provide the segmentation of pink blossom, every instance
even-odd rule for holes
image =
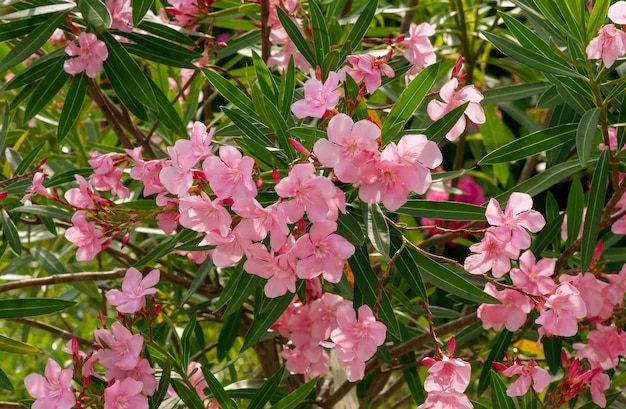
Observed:
[[[278,250],[285,244],[289,231],[282,207],[274,203],[264,209],[255,198],[244,198],[234,203],[231,208],[234,212],[242,218],[237,227],[241,236],[253,241],[261,241],[270,233],[270,245],[272,249]]]
[[[180,217],[179,221],[182,226],[198,232],[205,232],[214,231],[219,233],[222,237],[226,237],[229,233],[232,220],[231,216],[223,206],[219,200],[212,201],[204,191],[200,191],[200,196],[190,196],[180,199],[179,205]]]
[[[453,389],[452,390],[442,391],[435,391],[429,392],[424,402],[418,406],[418,409],[472,409],[473,407],[467,396],[463,393],[458,392]]]
[[[94,331],[94,336],[97,342],[103,348],[98,350],[96,354],[98,355],[100,364],[106,369],[113,367],[123,370],[131,370],[136,367],[139,362],[144,340],[142,335],[138,334],[133,334],[118,321],[115,321],[111,326],[111,330],[105,329],[98,329]]]
[[[43,185],[43,180],[48,175],[44,172],[36,172],[33,178],[32,184],[26,190],[27,194],[19,201],[23,204],[30,200],[34,194],[38,194],[47,197],[51,196]]]
[[[256,196],[257,192],[256,186],[252,178],[252,174],[255,163],[251,157],[242,155],[237,149],[231,146],[221,146],[219,149],[219,157],[213,156],[207,158],[203,164],[203,170],[213,192],[221,199],[232,198],[236,200],[247,197],[252,197]]]
[[[519,378],[507,388],[507,395],[512,397],[517,396],[524,396],[532,384],[534,390],[539,393],[543,391],[549,384],[552,378],[546,370],[537,366],[534,360],[532,360],[526,365],[516,362],[510,367],[506,369],[501,373],[508,378],[519,374]]]
[[[302,54],[298,52],[294,43],[287,37],[284,43],[284,48],[279,52],[275,53],[268,59],[267,64],[269,68],[276,66],[279,72],[282,73],[288,68],[290,59],[293,56],[296,67],[302,72],[308,72],[311,68],[310,64]]]
[[[149,361],[145,358],[141,358],[135,367],[129,370],[122,370],[115,366],[107,368],[106,373],[107,379],[113,379],[122,380],[128,378],[133,379],[142,383],[142,392],[147,395],[152,395],[155,391],[157,387],[157,382],[154,375],[155,370],[150,365]]]
[[[179,151],[170,146],[167,149],[170,159],[162,168],[159,173],[159,179],[162,185],[166,188],[168,192],[181,198],[183,198],[189,195],[189,191],[193,184],[193,173],[192,168],[188,168],[182,165],[179,156]]]
[[[543,258],[536,263],[534,254],[529,250],[521,255],[519,259],[519,269],[515,268],[511,269],[510,274],[513,284],[527,293],[534,295],[543,295],[552,291],[556,285],[551,277],[554,272],[556,261],[550,258]]]
[[[185,27],[190,25],[194,23],[197,17],[201,14],[201,10],[197,7],[198,1],[196,0],[168,0],[168,3],[174,7],[167,10],[167,12],[175,16],[176,22],[179,25]]]
[[[409,28],[409,37],[400,43],[405,47],[404,56],[411,64],[415,64],[413,68],[419,72],[425,67],[434,64],[436,61],[436,56],[432,46],[428,37],[435,34],[434,28],[428,23],[425,22],[418,25],[412,23]]]
[[[72,381],[73,369],[61,369],[60,365],[49,357],[44,373],[45,377],[38,374],[28,374],[24,380],[25,386],[28,392],[36,400],[32,405],[32,409],[70,409],[74,407],[76,400],[74,393],[70,387]]]
[[[619,57],[623,56],[626,52],[626,33],[620,30],[613,24],[609,24],[601,27],[598,32],[598,36],[592,39],[586,48],[587,58],[591,60],[602,58],[604,64],[607,68],[612,66]]]
[[[578,330],[578,324],[577,320],[585,317],[587,313],[584,301],[575,287],[566,282],[558,285],[553,294],[549,296],[544,305],[545,308],[549,308],[549,310],[545,311],[536,319],[535,323],[543,325],[539,330],[540,334],[547,334],[567,337],[575,335]]]
[[[328,371],[330,366],[330,360],[325,350],[319,346],[310,346],[295,346],[294,348],[284,347],[280,355],[285,361],[286,368],[293,374],[303,374],[306,381],[312,378],[325,375]]]
[[[531,196],[525,193],[513,192],[510,196],[504,212],[500,209],[500,205],[496,200],[492,198],[489,203],[486,210],[486,217],[488,222],[493,226],[497,226],[499,231],[510,237],[510,241],[512,245],[520,249],[525,249],[529,247],[531,243],[530,236],[526,230],[536,233],[542,229],[545,224],[545,220],[540,213],[532,209],[533,202]]]
[[[601,407],[606,407],[606,397],[604,391],[610,387],[610,379],[608,375],[604,373],[597,373],[591,380],[590,389],[592,400],[594,403]]]
[[[462,394],[468,386],[471,376],[471,365],[459,358],[451,358],[444,355],[441,360],[436,361],[428,368],[428,375],[424,382],[424,388],[429,394],[432,392],[445,392],[454,391]]]
[[[376,320],[369,306],[363,304],[358,310],[358,322],[357,315],[352,306],[348,304],[343,304],[338,308],[337,315],[338,328],[332,331],[330,336],[335,345],[338,359],[341,365],[346,366],[347,379],[352,382],[363,379],[365,366],[364,362],[374,355],[378,346],[382,345],[386,338],[386,327],[383,323]]]
[[[521,328],[525,322],[528,315],[535,305],[528,297],[518,291],[511,289],[506,289],[499,293],[492,283],[486,283],[484,291],[501,302],[501,304],[483,304],[478,307],[478,316],[483,322],[483,328],[486,329],[492,328],[497,331],[504,325],[509,331],[513,332]]]
[[[335,294],[329,293],[323,293],[323,295],[312,303],[308,314],[312,322],[311,331],[311,336],[316,339],[324,340],[330,337],[332,330],[337,327],[337,312],[339,307],[343,304],[350,304],[350,302]]]
[[[342,276],[344,262],[354,254],[354,246],[343,237],[333,233],[337,230],[337,224],[333,221],[320,221],[313,224],[308,233],[299,238],[292,249],[293,254],[300,258],[295,269],[299,278],[306,279],[311,279],[321,275],[330,282],[335,283],[339,282]]]
[[[66,192],[64,196],[67,201],[71,205],[76,208],[83,209],[92,209],[96,206],[93,199],[95,195],[93,191],[89,182],[85,180],[83,176],[76,174],[75,177],[79,184],[79,188],[74,188],[70,189]]]
[[[193,125],[189,135],[191,139],[180,139],[175,142],[174,148],[176,152],[177,163],[183,171],[188,171],[194,168],[200,162],[212,156],[211,148],[212,138],[216,128],[212,128],[207,132],[206,126],[197,120]]]
[[[144,278],[136,268],[132,267],[127,270],[127,272],[122,283],[122,291],[115,289],[110,290],[106,292],[106,299],[115,307],[118,312],[125,313],[135,313],[141,310],[145,305],[145,296],[156,293],[157,289],[153,287],[158,283],[160,277],[160,273],[158,269],[154,269]]]
[[[241,260],[246,248],[248,248],[253,242],[240,234],[240,229],[238,224],[228,235],[224,237],[218,231],[208,231],[204,239],[199,244],[200,246],[209,245],[215,246],[214,250],[209,250],[209,253],[216,267],[223,267],[232,266]]]
[[[427,113],[431,120],[436,121],[442,118],[444,115],[467,102],[469,102],[464,115],[456,123],[446,136],[447,139],[453,141],[465,131],[466,125],[465,116],[474,124],[482,124],[486,120],[485,115],[480,103],[483,99],[483,95],[472,85],[465,86],[458,90],[459,83],[457,78],[455,77],[442,86],[438,94],[444,102],[443,103],[437,100],[430,101],[427,107]]]
[[[337,89],[339,82],[339,77],[337,73],[333,72],[329,72],[328,77],[324,83],[316,79],[310,79],[305,82],[304,87],[304,99],[297,101],[291,105],[291,109],[295,116],[299,119],[307,117],[322,118],[326,111],[334,109],[338,102],[341,95],[341,91]]]
[[[511,269],[510,260],[518,257],[519,253],[519,249],[510,242],[507,237],[503,238],[501,234],[489,227],[481,241],[470,246],[469,250],[478,254],[469,255],[465,260],[464,267],[470,274],[479,275],[491,270],[494,277],[501,277]]]
[[[148,399],[141,394],[143,386],[142,383],[131,378],[126,378],[122,380],[117,380],[110,386],[105,389],[104,394],[104,409],[149,409]]]
[[[618,1],[608,8],[608,17],[613,23],[622,25],[626,24],[626,1]]]
[[[579,292],[585,304],[586,310],[586,317],[590,319],[603,320],[609,317],[613,308],[613,303],[610,297],[605,296],[609,284],[596,278],[593,273],[589,273],[582,274],[577,274],[576,276],[562,275],[559,278],[560,282],[567,282],[575,287]]]
[[[130,0],[109,0],[106,2],[106,6],[111,16],[111,29],[119,29],[120,31],[129,32],[131,31],[130,27],[132,24],[132,14]]]
[[[130,158],[134,160],[134,166],[130,169],[129,176],[133,179],[143,182],[143,196],[146,197],[152,195],[166,192],[167,190],[160,181],[159,176],[165,162],[165,160],[153,160],[145,161],[142,156],[142,147],[138,147],[132,150],[126,150],[126,152]]]
[[[614,325],[605,326],[598,323],[595,329],[589,332],[587,336],[587,344],[581,343],[574,343],[573,346],[577,351],[576,358],[587,358],[591,365],[592,369],[600,367],[604,370],[615,369],[619,362],[621,356],[626,356],[626,333],[619,329]]]
[[[123,173],[123,169],[117,166],[119,159],[124,156],[115,153],[103,154],[95,151],[89,153],[90,158],[88,162],[94,171],[90,177],[89,181],[94,188],[101,191],[111,191],[112,194],[118,196],[123,199],[128,197],[130,193],[129,189],[125,187],[121,180]]]
[[[623,306],[624,299],[624,295],[626,292],[626,264],[624,264],[621,269],[619,273],[608,274],[608,277],[610,285],[607,289],[607,294],[613,304],[616,305]]]
[[[382,76],[391,77],[395,76],[392,68],[384,62],[385,58],[378,58],[370,54],[363,55],[351,55],[347,56],[347,60],[353,67],[343,67],[338,73],[340,79],[345,82],[345,74],[350,75],[356,83],[364,81],[367,92],[371,94],[377,90],[381,86],[382,80]]]
[[[268,280],[264,288],[266,296],[272,298],[284,295],[287,291],[295,293],[297,276],[295,271],[296,261],[296,257],[291,252],[287,252],[277,255],[270,254],[267,249],[263,244],[259,243],[250,246],[247,253],[247,258],[244,264],[244,268],[246,272],[257,275]]]
[[[378,152],[378,144],[377,140],[380,136],[380,128],[372,122],[367,120],[361,120],[355,123],[348,115],[342,113],[335,116],[329,121],[327,131],[328,139],[318,139],[313,148],[314,154],[322,165],[332,168],[340,181],[347,183],[355,183],[359,180],[358,168]]]
[[[65,50],[66,54],[76,58],[66,60],[64,64],[64,69],[68,74],[75,75],[85,71],[88,77],[95,78],[101,70],[103,65],[103,61],[107,59],[108,55],[108,51],[104,42],[97,39],[96,34],[82,32],[78,36],[79,47],[73,42],[68,42]]]
[[[87,261],[91,260],[101,251],[103,247],[99,240],[103,234],[101,230],[96,229],[94,222],[86,222],[87,211],[79,211],[73,214],[71,219],[73,226],[67,229],[65,233],[65,238],[79,248],[76,253],[76,261]]]

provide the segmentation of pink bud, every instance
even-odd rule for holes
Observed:
[[[397,37],[396,38],[395,42],[399,43],[405,41],[406,37],[406,34],[401,34]]]
[[[448,355],[451,356],[453,355],[456,345],[456,341],[453,335],[448,342],[447,349],[448,351]]]
[[[493,362],[492,364],[494,368],[495,368],[500,371],[506,370],[508,368],[505,364],[498,362]]]
[[[315,78],[319,81],[321,81],[322,74],[320,66],[317,66],[315,70]]]
[[[0,194],[0,200],[2,200],[8,196],[8,192],[6,191],[1,191]]]
[[[306,156],[310,156],[310,152],[298,141],[292,138],[288,138],[288,140],[292,147],[298,152]]]
[[[280,175],[277,169],[275,168],[273,168],[272,171],[272,176],[276,184],[280,182]]]
[[[459,56],[456,61],[455,63],[451,74],[451,78],[453,78],[458,77],[462,68],[463,64],[463,57],[461,56]]]
[[[226,42],[221,41],[217,43],[218,47],[222,49],[224,49],[228,47],[228,46]]]
[[[99,320],[103,328],[106,328],[106,319],[103,312],[101,311],[99,311]]]
[[[437,361],[434,359],[430,357],[427,357],[422,359],[422,364],[427,366],[431,366],[435,364]]]

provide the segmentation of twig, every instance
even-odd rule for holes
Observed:
[[[75,335],[70,332],[60,328],[38,321],[28,318],[12,318],[7,320],[25,325],[41,329],[59,337],[65,340],[71,340]],[[83,347],[91,347],[93,343],[84,338],[76,337],[79,344]]]
[[[406,5],[407,9],[402,21],[399,31],[401,33],[405,33],[409,28],[413,20],[415,13],[415,9],[418,4],[418,0],[408,0]]]
[[[18,281],[0,284],[0,293],[15,289],[34,287],[38,287],[48,285],[54,285],[64,283],[87,281],[111,280],[123,277],[126,273],[126,269],[117,269],[109,272],[86,272],[56,275],[45,277],[33,278],[20,280]]]
[[[261,14],[261,33],[262,53],[261,57],[266,64],[271,54],[271,50],[270,33],[271,29],[268,24],[270,13],[270,0],[260,0]]]

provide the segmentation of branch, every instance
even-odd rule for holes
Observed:
[[[65,330],[45,323],[28,318],[11,318],[7,320],[25,325],[41,329],[59,337],[65,340],[71,340],[75,335]],[[93,343],[86,339],[78,337],[76,337],[79,344],[83,347],[92,347]]]
[[[60,275],[55,275],[47,277],[31,278],[8,283],[0,284],[0,293],[15,289],[34,287],[38,287],[46,285],[51,285],[74,282],[86,281],[111,280],[121,278],[126,274],[127,269],[118,269],[108,272],[85,272]]]

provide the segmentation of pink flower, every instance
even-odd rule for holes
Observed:
[[[545,226],[545,220],[540,213],[532,209],[533,202],[531,196],[525,193],[513,192],[510,196],[504,212],[500,209],[499,203],[492,198],[489,203],[486,210],[486,217],[488,222],[493,226],[497,226],[499,231],[509,237],[512,245],[520,249],[525,249],[529,247],[531,243],[530,237],[526,229],[534,233],[539,231]]]
[[[89,153],[90,158],[87,162],[93,167],[94,171],[89,180],[93,188],[102,191],[111,191],[112,194],[118,196],[123,199],[128,197],[130,193],[129,189],[125,187],[121,180],[123,173],[123,169],[118,166],[119,160],[124,157],[115,153],[103,154],[96,151]]]
[[[437,100],[430,101],[427,107],[427,113],[431,120],[436,121],[442,118],[445,114],[462,105],[466,102],[469,102],[464,115],[456,123],[446,136],[447,139],[453,141],[465,131],[466,125],[465,116],[474,124],[482,124],[486,120],[485,115],[480,103],[483,99],[483,95],[472,85],[465,86],[457,91],[458,85],[458,80],[455,76],[440,89],[439,96],[443,99],[444,103]]]
[[[608,24],[600,28],[598,35],[591,40],[586,49],[587,57],[589,59],[598,59],[602,58],[604,64],[607,68],[612,66],[619,57],[623,56],[626,52],[626,33],[620,30],[613,24]]]
[[[65,233],[65,238],[79,248],[76,253],[76,261],[87,261],[91,260],[101,251],[103,247],[99,240],[102,236],[102,232],[96,228],[94,222],[86,222],[87,211],[78,211],[73,215],[71,219],[73,226],[67,229]]]
[[[543,295],[552,291],[556,285],[551,277],[554,272],[556,261],[550,258],[542,258],[539,262],[535,262],[535,255],[529,250],[521,255],[519,259],[519,268],[514,268],[509,272],[514,285],[524,290],[526,293],[534,295]]]
[[[181,215],[179,221],[182,226],[198,232],[204,232],[215,231],[225,238],[229,233],[232,219],[229,213],[222,205],[220,200],[211,201],[208,195],[202,190],[199,196],[190,196],[180,199],[179,206],[179,210]]]
[[[157,387],[157,382],[154,375],[154,370],[150,365],[149,361],[145,358],[141,358],[135,367],[129,370],[122,370],[115,366],[107,368],[106,373],[106,378],[111,380],[113,379],[122,380],[128,378],[133,379],[142,383],[142,392],[147,395],[152,395],[155,391]]]
[[[328,77],[324,83],[316,79],[310,79],[305,82],[304,87],[304,99],[297,101],[291,105],[291,109],[295,116],[299,119],[307,117],[322,118],[326,111],[334,109],[338,102],[341,95],[341,91],[337,89],[339,82],[339,77],[337,73],[333,72],[329,72]]]
[[[311,68],[310,64],[302,54],[298,52],[294,43],[287,37],[284,42],[284,47],[282,51],[275,53],[268,59],[267,64],[269,68],[276,66],[279,72],[282,73],[288,68],[290,59],[293,56],[296,67],[302,72],[308,72]]]
[[[566,337],[573,336],[578,332],[578,324],[577,320],[585,317],[587,313],[585,304],[579,292],[575,287],[568,283],[562,283],[555,289],[554,294],[550,295],[544,305],[545,308],[549,308],[549,310],[545,311],[536,319],[535,323],[543,325],[539,330],[540,334],[547,334]]]
[[[78,37],[79,47],[73,42],[68,42],[65,51],[70,56],[77,57],[65,61],[64,65],[64,69],[68,74],[75,75],[85,71],[88,77],[95,78],[102,69],[103,61],[107,59],[108,55],[108,51],[104,42],[97,39],[96,34],[81,32]]]
[[[342,113],[335,116],[329,121],[327,131],[328,139],[318,139],[313,148],[315,155],[323,166],[332,168],[340,181],[347,183],[355,183],[359,180],[358,168],[378,152],[378,139],[381,133],[380,128],[372,122],[367,120],[361,120],[355,123],[348,115]]]
[[[552,378],[546,370],[537,366],[534,360],[532,360],[526,365],[517,362],[502,372],[503,376],[511,377],[517,375],[521,375],[507,390],[507,395],[512,397],[517,396],[524,396],[532,384],[534,390],[539,393],[543,391],[549,384]]]
[[[221,199],[232,198],[236,200],[243,198],[256,196],[257,192],[256,186],[252,178],[252,174],[255,162],[251,157],[242,155],[237,149],[231,146],[221,146],[219,149],[219,157],[213,156],[206,159],[203,164],[203,170],[213,192]]]
[[[592,369],[600,367],[604,370],[615,369],[619,362],[621,356],[626,356],[626,333],[619,329],[613,325],[605,326],[597,323],[596,328],[588,333],[587,337],[587,344],[581,343],[574,343],[573,346],[577,351],[576,358],[587,358],[591,365]]]
[[[130,170],[129,176],[133,179],[143,182],[143,196],[145,197],[156,194],[167,192],[167,190],[160,181],[159,176],[165,162],[165,160],[153,160],[145,161],[142,156],[141,152],[142,148],[138,147],[134,149],[126,151],[130,158],[134,160],[134,166]]]
[[[38,194],[47,197],[51,196],[43,185],[43,180],[48,175],[44,172],[36,172],[33,178],[32,185],[26,189],[27,194],[19,201],[23,204],[30,200],[34,194]]]
[[[144,279],[140,272],[135,267],[130,267],[127,272],[122,283],[122,291],[115,289],[107,291],[106,296],[107,300],[115,307],[118,312],[125,313],[134,313],[139,311],[145,306],[145,296],[156,293],[157,289],[153,288],[159,281],[160,273],[158,269],[153,269]]]
[[[195,121],[190,132],[190,139],[180,139],[175,142],[174,148],[176,152],[177,163],[183,171],[188,171],[194,168],[201,161],[206,159],[212,156],[211,148],[212,138],[216,128],[211,128],[208,132],[206,127],[202,122]]]
[[[284,295],[287,291],[295,293],[297,276],[295,271],[296,261],[296,257],[291,252],[287,252],[277,255],[270,254],[267,249],[262,243],[252,245],[247,253],[247,258],[244,264],[244,268],[246,272],[268,279],[264,289],[266,296],[272,298]]]
[[[501,277],[511,269],[510,260],[518,257],[519,253],[519,249],[510,242],[507,237],[504,237],[496,231],[490,228],[486,232],[482,240],[478,243],[476,243],[469,247],[469,250],[478,254],[469,255],[465,260],[464,267],[470,274],[479,275],[491,270],[494,277]]]
[[[76,174],[75,177],[79,184],[79,188],[74,188],[70,189],[66,192],[64,196],[67,201],[71,205],[76,208],[89,209],[93,209],[95,205],[93,198],[95,196],[90,184],[83,176]]]
[[[418,406],[418,409],[474,409],[466,394],[458,392],[452,389],[448,391],[435,391],[429,392],[424,403]]]
[[[347,60],[353,67],[343,67],[338,73],[340,79],[344,82],[346,73],[350,75],[357,83],[364,81],[367,92],[371,94],[377,90],[381,85],[383,75],[387,77],[393,77],[394,73],[393,69],[385,63],[383,58],[378,58],[370,54],[366,54],[362,55],[353,55],[347,56]]]
[[[130,0],[108,0],[106,3],[107,10],[108,9],[112,19],[111,26],[112,29],[119,29],[120,31],[129,32],[132,30],[128,27],[132,25],[132,13],[131,9]]]
[[[299,238],[292,248],[292,253],[301,259],[297,262],[296,271],[299,278],[306,279],[311,279],[321,275],[330,282],[335,283],[339,282],[342,276],[344,262],[354,254],[354,246],[343,237],[333,233],[337,230],[337,224],[333,221],[320,221],[313,224],[308,233]]]
[[[478,316],[483,322],[483,328],[486,329],[492,328],[497,331],[504,325],[509,331],[513,332],[521,328],[525,322],[528,315],[535,305],[528,297],[518,291],[511,289],[506,289],[502,292],[498,292],[493,284],[486,283],[484,291],[501,302],[501,304],[483,304],[478,307]]]
[[[100,364],[106,369],[114,367],[123,370],[130,370],[135,369],[140,360],[139,356],[143,347],[143,336],[139,334],[133,334],[118,321],[115,321],[111,326],[111,330],[105,329],[98,329],[93,332],[97,343],[103,348],[97,351],[96,355],[98,355]]]
[[[192,167],[188,169],[186,164],[184,167],[179,155],[179,151],[174,147],[169,146],[167,149],[170,159],[161,169],[159,173],[159,182],[165,187],[168,192],[181,198],[183,198],[189,195],[189,191],[193,184],[193,174]]]
[[[626,1],[618,1],[608,8],[608,17],[613,23],[622,25],[626,24]]]
[[[117,380],[110,386],[105,389],[104,394],[104,409],[149,409],[148,399],[141,394],[143,386],[141,382],[135,380],[130,378],[127,378],[121,381]]]
[[[424,382],[424,389],[428,392],[445,392],[454,391],[458,393],[463,393],[468,386],[471,376],[471,365],[459,358],[451,358],[444,355],[441,360],[435,361],[428,370],[429,375]]]
[[[25,387],[30,395],[36,399],[32,405],[32,409],[72,409],[76,403],[75,395],[70,386],[72,381],[73,369],[61,369],[60,365],[53,359],[49,358],[46,365],[45,372],[45,377],[38,374],[28,374],[24,380]]]
[[[576,276],[562,275],[559,278],[560,282],[567,282],[575,287],[579,292],[585,304],[586,310],[586,317],[590,319],[603,320],[607,319],[613,310],[613,303],[611,297],[606,296],[608,290],[609,284],[596,278],[594,274],[589,272],[584,274],[577,274]]]
[[[606,397],[604,391],[609,388],[610,384],[610,379],[608,375],[604,373],[597,373],[591,380],[590,390],[593,402],[599,406],[604,408],[606,405]]]
[[[328,371],[330,366],[330,360],[325,350],[319,346],[297,346],[293,348],[285,347],[280,355],[285,361],[286,368],[293,374],[303,374],[306,381],[312,378],[325,375]]]
[[[234,203],[231,208],[234,212],[242,218],[237,227],[241,236],[253,241],[261,241],[270,233],[270,245],[272,249],[277,250],[281,248],[286,242],[289,231],[284,213],[279,205],[273,203],[264,209],[255,198],[244,198]]]
[[[436,61],[436,56],[432,46],[428,37],[435,34],[434,28],[428,23],[425,22],[418,25],[411,23],[409,30],[410,37],[399,43],[405,47],[404,56],[411,64],[414,64],[414,68],[419,72],[425,67],[434,64]]]

